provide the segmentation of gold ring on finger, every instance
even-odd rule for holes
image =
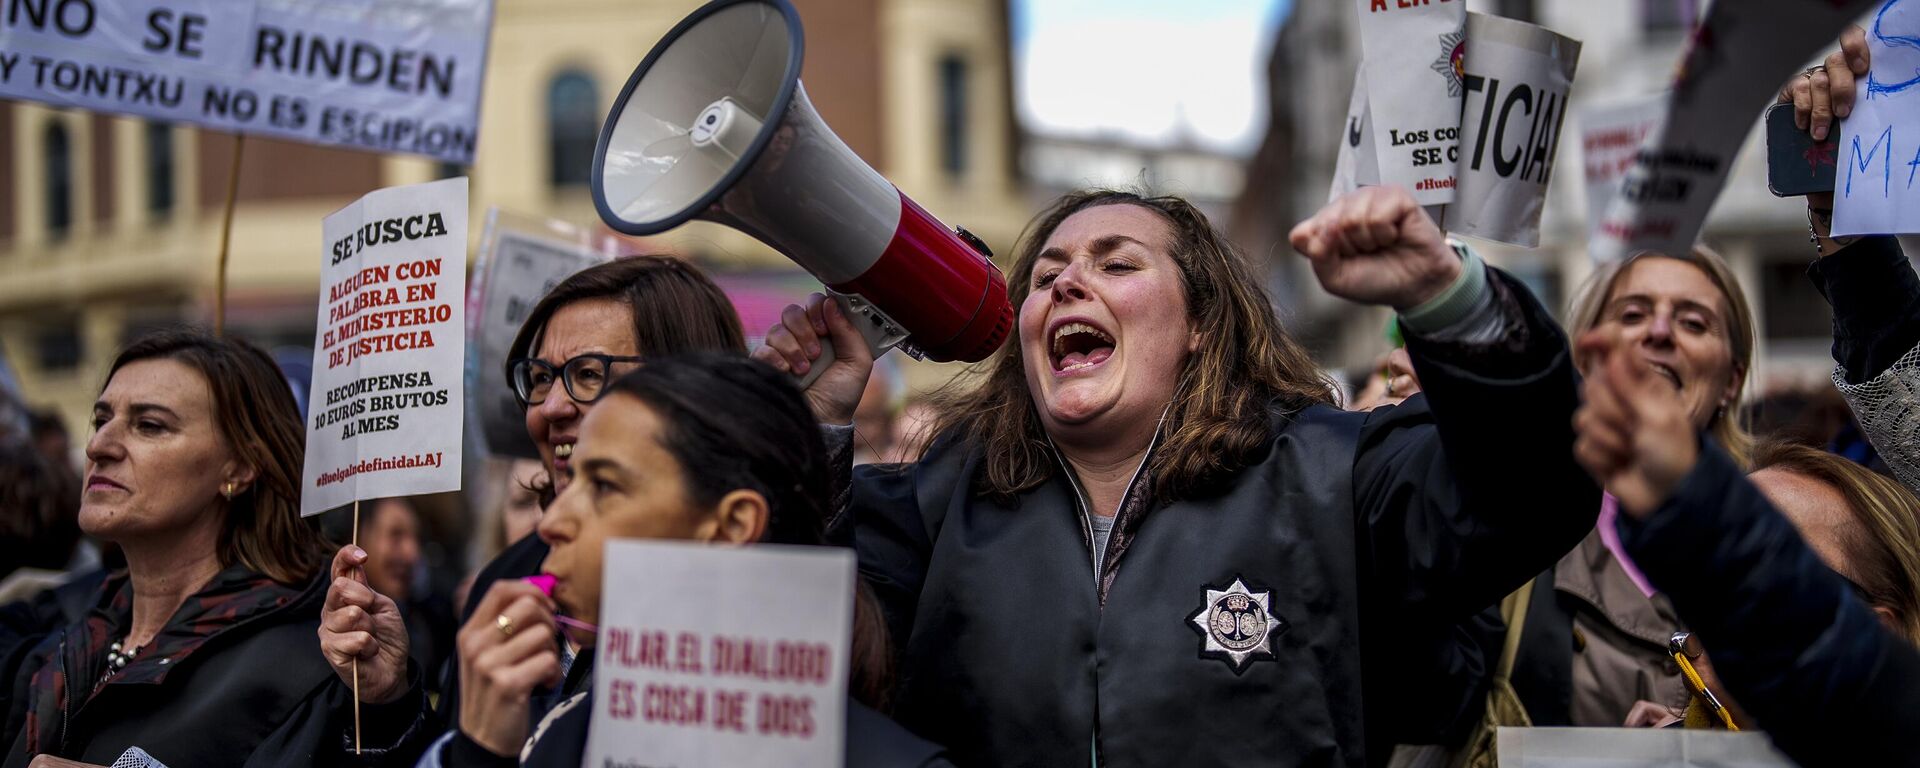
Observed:
[[[501,633],[507,638],[511,638],[515,630],[513,618],[503,613],[497,616],[496,624]]]

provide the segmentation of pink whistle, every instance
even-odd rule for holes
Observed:
[[[557,581],[556,577],[549,574],[538,574],[526,577],[522,580],[533,586],[551,598]]]
[[[522,578],[525,583],[530,584],[547,596],[551,597],[557,581],[556,577],[549,574],[538,574]],[[565,628],[592,634],[597,633],[597,626],[562,615],[555,615],[555,621]]]

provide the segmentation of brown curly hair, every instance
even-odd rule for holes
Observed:
[[[1062,222],[1077,212],[1103,205],[1133,205],[1158,214],[1173,234],[1170,254],[1180,269],[1192,328],[1203,331],[1201,347],[1186,359],[1177,393],[1164,422],[1161,443],[1149,462],[1156,502],[1187,497],[1245,467],[1273,438],[1269,412],[1334,403],[1333,384],[1281,324],[1258,276],[1241,253],[1197,208],[1181,198],[1099,189],[1068,193],[1039,214],[1023,234],[1009,278],[1010,300],[1017,309],[1030,296],[1033,267],[1047,239]],[[1036,487],[1052,477],[1058,468],[1028,387],[1019,342],[1013,338],[983,364],[983,376],[956,379],[931,397],[939,414],[930,434],[972,441],[985,452],[975,482],[977,491],[1005,499]]]

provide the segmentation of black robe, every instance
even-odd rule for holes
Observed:
[[[1432,638],[1496,601],[1571,549],[1594,524],[1600,490],[1573,461],[1571,417],[1577,403],[1576,378],[1565,339],[1546,311],[1512,279],[1493,271],[1490,283],[1514,333],[1487,345],[1436,343],[1409,333],[1408,346],[1426,394],[1365,414],[1321,406],[1269,414],[1274,438],[1254,463],[1203,493],[1121,514],[1100,580],[1094,579],[1078,494],[1063,472],[1006,505],[969,489],[982,452],[967,441],[941,440],[921,462],[899,469],[856,467],[849,510],[862,569],[883,604],[900,653],[897,717],[921,736],[948,746],[960,765],[1086,765],[1096,748],[1100,765],[1362,766],[1369,744],[1390,743],[1389,724],[1410,720],[1396,709],[1407,653],[1404,638]]]

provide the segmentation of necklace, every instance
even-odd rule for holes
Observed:
[[[125,668],[128,664],[139,652],[141,646],[133,646],[123,651],[122,641],[115,641],[110,644],[107,654],[107,665],[110,670],[116,672]]]

